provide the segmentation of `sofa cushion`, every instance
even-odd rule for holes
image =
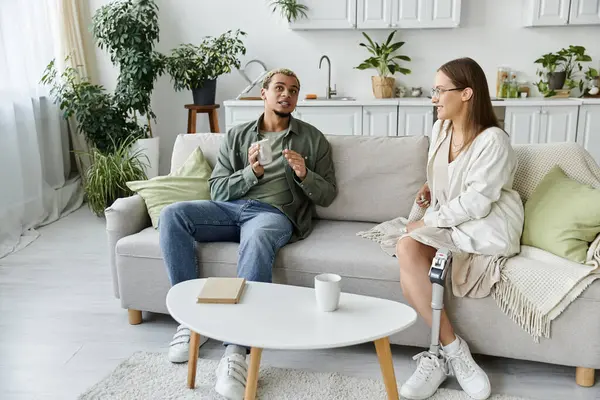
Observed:
[[[600,190],[580,183],[568,177],[558,165],[547,174],[537,187],[525,205],[525,215],[522,244],[539,248],[556,255],[581,264],[586,261],[589,245],[597,236],[600,232]]]
[[[162,209],[168,205],[178,202],[196,200],[210,200],[211,196],[208,181],[211,175],[212,170],[205,158],[200,147],[197,147],[188,158],[183,165],[173,172],[165,176],[158,176],[148,180],[130,181],[125,183],[129,188],[140,195],[144,199],[153,227],[157,228],[160,213]]]
[[[326,136],[331,143],[338,191],[337,197],[329,207],[317,207],[317,216],[323,219],[374,222],[381,222],[401,216],[408,216],[418,191],[426,181],[426,168],[429,139],[425,136],[397,137],[328,136]]]
[[[285,269],[318,274],[323,273],[335,273],[344,277],[365,278],[377,280],[399,281],[399,268],[397,259],[386,254],[380,247],[378,243],[356,236],[357,232],[367,230],[373,227],[372,223],[340,221],[316,220],[313,232],[306,239],[284,246],[280,251],[279,257]]]
[[[171,158],[171,166],[170,171],[173,172],[182,166],[190,155],[197,147],[201,148],[203,153],[211,168],[214,168],[217,158],[221,142],[225,134],[199,133],[196,134],[178,134],[175,141]]]

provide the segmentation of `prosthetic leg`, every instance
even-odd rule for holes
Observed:
[[[441,313],[443,306],[445,277],[450,268],[452,261],[452,254],[447,248],[441,248],[436,253],[429,271],[429,277],[432,284],[432,311],[431,344],[429,349],[429,353],[439,358],[440,354],[440,347],[439,340]]]

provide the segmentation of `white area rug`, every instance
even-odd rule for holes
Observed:
[[[157,353],[137,352],[122,363],[108,376],[79,397],[80,400],[101,399],[128,399],[188,399],[223,400],[214,390],[215,369],[219,361],[199,359],[197,371],[196,386],[195,390],[187,389],[187,364],[173,364],[168,361],[165,354]],[[308,399],[331,400],[375,400],[386,399],[383,381],[346,376],[335,373],[315,373],[298,370],[275,368],[266,366],[261,367],[257,399],[262,400],[289,400]],[[471,400],[464,392],[440,388],[431,400]],[[492,395],[489,400],[525,400],[522,398],[499,395]]]

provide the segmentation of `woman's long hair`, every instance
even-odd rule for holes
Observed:
[[[450,61],[441,66],[438,70],[444,73],[452,82],[455,87],[462,88],[471,88],[473,92],[471,99],[468,101],[467,118],[465,126],[464,140],[461,152],[469,146],[481,132],[490,127],[500,127],[492,105],[487,80],[485,74],[479,64],[471,58],[459,58]],[[448,130],[452,127],[451,122],[448,126]]]

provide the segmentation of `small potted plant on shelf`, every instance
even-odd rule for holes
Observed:
[[[273,13],[279,11],[282,17],[286,19],[289,24],[300,18],[307,18],[307,14],[308,8],[305,4],[298,3],[298,0],[270,0],[270,5]]]
[[[573,88],[578,88],[582,96],[584,93],[584,80],[582,79],[583,69],[582,62],[589,62],[593,60],[586,52],[585,46],[571,46],[564,48],[555,53],[548,53],[537,59],[534,63],[541,64],[542,69],[538,69],[537,74],[541,80],[535,83],[538,89],[545,97],[549,97],[557,95],[557,91],[564,90],[566,97]],[[595,71],[592,67],[590,73]]]
[[[386,41],[382,43],[376,43],[364,32],[361,34],[368,40],[368,44],[360,43],[360,45],[366,48],[372,55],[355,68],[360,70],[373,69],[377,70],[378,76],[371,76],[373,93],[376,98],[392,98],[394,95],[395,79],[393,75],[397,72],[404,74],[410,74],[411,70],[400,66],[397,60],[401,60],[409,62],[411,61],[410,57],[403,55],[396,55],[395,52],[406,43],[404,42],[392,42],[393,37],[397,31],[393,31],[389,35]]]
[[[230,73],[233,68],[240,68],[239,55],[246,55],[246,49],[241,39],[246,33],[239,30],[234,32],[230,30],[217,37],[208,36],[198,45],[187,43],[174,48],[166,59],[166,71],[170,75],[175,91],[192,90],[194,105],[206,105],[215,104],[217,78],[224,74]]]

